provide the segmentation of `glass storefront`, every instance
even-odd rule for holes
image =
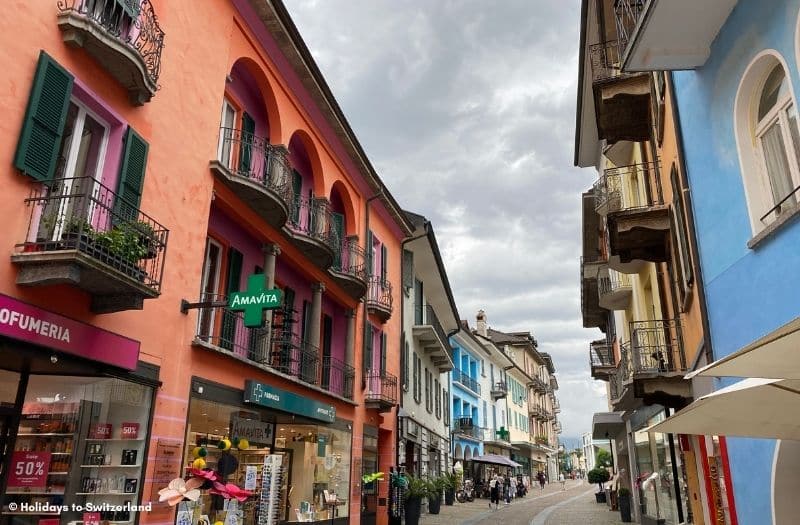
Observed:
[[[191,467],[197,457],[195,447],[202,447],[206,453],[203,459],[205,466],[218,472],[223,481],[260,494],[264,483],[274,477],[279,478],[272,494],[276,501],[276,520],[282,522],[329,521],[333,518],[347,518],[349,509],[348,490],[350,485],[351,431],[341,425],[318,424],[282,413],[250,406],[245,407],[203,399],[191,398],[184,459],[185,469]],[[259,521],[261,497],[254,497],[241,504],[232,505],[219,497],[203,495],[197,504],[180,504],[178,514],[179,523],[222,522],[228,525],[256,525]],[[217,445],[223,439],[236,440],[247,439],[247,448],[233,446],[228,450],[220,450]],[[279,457],[280,471],[265,469],[265,458]],[[325,501],[329,501],[336,499],[335,506]]]
[[[152,400],[154,388],[114,378],[41,375],[28,375],[22,407],[18,407],[15,402],[21,375],[3,370],[0,374],[0,406],[5,423],[16,423],[4,437],[0,432],[0,440],[10,442],[10,435],[16,435],[8,464],[10,469],[0,477],[0,487],[5,487],[2,514],[4,523],[49,525],[83,520],[80,512],[53,512],[52,505],[85,506],[89,503],[99,506],[106,504],[115,508],[136,505],[140,502]],[[130,509],[100,512],[99,519],[121,523],[133,523],[137,516]]]
[[[670,435],[659,433],[647,433],[646,428],[664,420],[666,414],[662,411],[649,419],[643,427],[634,433],[634,438],[638,475],[636,483],[642,515],[658,520],[665,525],[676,525],[682,522],[681,515],[685,506],[686,483],[682,475],[684,471],[681,461],[681,456],[677,443],[670,443]],[[676,494],[675,472],[678,473],[678,493]]]

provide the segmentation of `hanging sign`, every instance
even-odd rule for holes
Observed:
[[[280,289],[265,289],[266,283],[266,278],[264,274],[253,274],[248,277],[247,288],[244,292],[234,292],[229,295],[228,302],[228,309],[235,311],[244,311],[244,327],[261,327],[263,324],[263,311],[280,307],[282,299],[282,293]]]

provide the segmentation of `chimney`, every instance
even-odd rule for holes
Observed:
[[[476,317],[477,322],[476,323],[476,330],[478,334],[487,338],[488,334],[486,316],[485,312],[483,310],[479,310]]]

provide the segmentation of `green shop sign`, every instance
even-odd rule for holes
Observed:
[[[275,387],[252,380],[246,380],[244,391],[244,402],[308,417],[328,423],[333,423],[336,418],[336,410],[334,406],[321,403]]]
[[[266,283],[265,274],[253,274],[248,277],[247,288],[245,291],[231,293],[228,300],[228,309],[235,311],[244,311],[244,327],[261,327],[263,324],[263,310],[280,308],[282,297],[282,292],[278,289],[265,289]]]

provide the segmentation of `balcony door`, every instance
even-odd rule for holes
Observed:
[[[235,137],[235,129],[236,110],[232,104],[228,99],[223,99],[221,114],[220,134],[220,138],[218,146],[218,159],[226,168],[232,168],[232,161],[233,149],[232,145]]]
[[[201,294],[200,301],[212,301],[219,300],[217,293],[219,286],[222,248],[217,242],[208,237],[207,241],[201,283]],[[212,337],[213,327],[215,326],[216,308],[202,308],[198,317],[198,333],[200,337],[209,342]]]
[[[97,202],[110,196],[97,196],[97,188],[102,174],[109,133],[109,126],[76,100],[70,102],[56,166],[55,179],[50,187],[50,196],[56,195],[62,198],[49,199],[40,222],[40,238],[59,240],[66,235],[88,232],[88,227],[92,222],[95,206],[99,205],[105,209],[110,209],[114,202]]]

